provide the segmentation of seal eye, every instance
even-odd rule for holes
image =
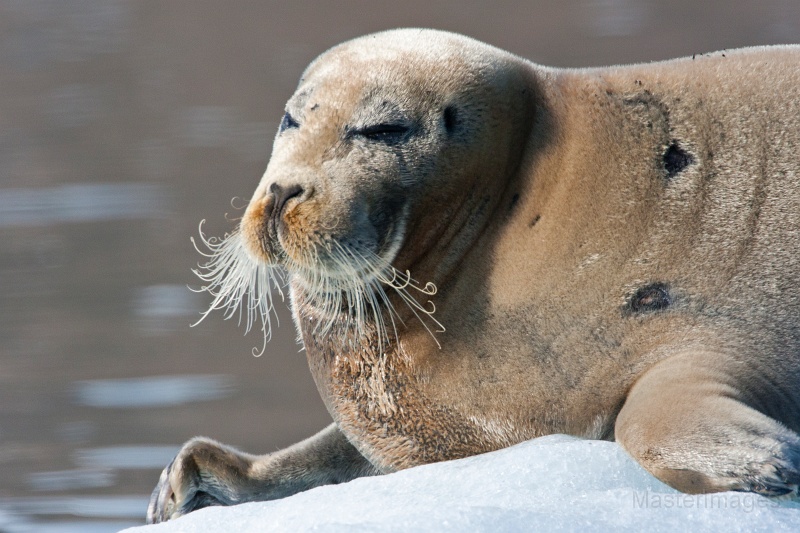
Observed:
[[[291,128],[297,128],[300,124],[286,111],[280,123],[279,129],[279,133],[281,133],[285,130]]]
[[[458,123],[458,118],[456,109],[452,106],[449,106],[444,109],[443,115],[444,125],[446,130],[449,134],[453,132]]]
[[[389,144],[400,141],[410,130],[408,126],[401,124],[384,123],[353,130],[350,134],[362,137],[372,141],[376,141]]]

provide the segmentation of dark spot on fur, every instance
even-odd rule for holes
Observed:
[[[519,193],[515,193],[512,198],[509,207],[509,211],[513,211],[513,210],[516,206],[518,202],[520,197]]]
[[[452,134],[456,127],[458,123],[458,119],[456,110],[454,106],[449,106],[444,109],[443,116],[444,124],[446,131],[450,134]]]
[[[315,104],[309,109],[312,111],[314,111],[319,108],[319,104]]]
[[[537,214],[532,220],[529,224],[529,227],[532,227],[536,225],[539,221],[541,217],[541,216]]]
[[[667,307],[672,303],[668,285],[664,283],[659,282],[640,287],[631,298],[628,305],[628,310],[633,313],[641,313],[661,310]]]
[[[676,141],[673,141],[664,153],[663,158],[664,167],[667,173],[667,177],[671,178],[693,163],[693,157],[679,146]]]

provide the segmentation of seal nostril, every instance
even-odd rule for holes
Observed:
[[[303,188],[299,185],[294,185],[287,187],[283,187],[277,183],[273,183],[268,190],[274,195],[274,200],[272,214],[274,216],[280,215],[289,199],[299,196],[304,192]]]

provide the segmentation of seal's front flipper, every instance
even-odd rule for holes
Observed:
[[[737,372],[726,372],[726,365],[737,364],[716,353],[690,353],[671,357],[659,363],[642,375],[632,388],[616,421],[615,439],[641,464],[659,479],[679,490],[689,493],[704,493],[732,490],[753,492],[769,496],[783,495],[797,490],[800,483],[800,436],[779,422],[756,409],[758,391],[748,390],[755,383],[743,381],[740,367]]]
[[[147,523],[156,523],[173,519],[200,508],[217,505],[231,505],[245,502],[278,499],[318,486],[345,482],[355,478],[379,473],[347,440],[334,423],[333,424],[316,435],[281,451],[261,456],[249,455],[206,438],[195,438],[186,443],[176,457],[164,470],[151,498],[147,513]]]

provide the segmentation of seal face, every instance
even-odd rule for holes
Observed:
[[[248,328],[259,321],[268,338],[272,288],[285,276],[295,321],[314,380],[335,423],[312,438],[274,454],[254,457],[201,437],[188,442],[164,473],[150,503],[149,521],[165,520],[204,506],[283,497],[311,487],[489,451],[545,434],[558,433],[616,440],[656,477],[687,493],[739,490],[775,495],[796,491],[800,480],[800,297],[800,162],[800,47],[755,48],[660,63],[601,69],[561,70],[542,67],[465,37],[428,30],[397,30],[357,39],[329,50],[307,68],[281,119],[271,160],[237,230],[219,241],[203,237],[210,261],[197,272],[214,298],[210,309],[245,310]]]
[[[383,289],[405,275],[392,267],[404,238],[413,199],[423,194],[438,159],[452,141],[444,111],[447,103],[432,99],[424,109],[404,103],[415,98],[413,81],[399,82],[387,92],[377,77],[354,78],[347,73],[349,69],[323,66],[311,66],[295,96],[289,102],[275,142],[273,159],[246,213],[241,226],[244,243],[259,261],[284,266],[319,313],[316,332],[326,336],[342,308],[348,309],[348,320],[356,324],[357,336],[363,336],[366,316],[377,317],[382,342],[386,340],[386,325],[381,309],[389,300]],[[337,62],[344,64],[357,60],[344,52]],[[394,285],[401,286],[410,280],[406,279]]]

